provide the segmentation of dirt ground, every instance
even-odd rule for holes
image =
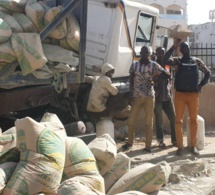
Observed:
[[[132,168],[141,164],[150,162],[155,164],[162,161],[166,161],[171,164],[173,168],[178,166],[188,161],[193,163],[197,162],[201,162],[205,167],[204,171],[197,171],[196,174],[189,174],[189,171],[181,172],[180,171],[176,174],[179,179],[179,182],[168,182],[166,186],[163,186],[161,190],[158,192],[151,193],[150,195],[215,195],[215,137],[215,133],[207,133],[205,136],[205,145],[204,149],[200,151],[200,156],[196,157],[191,155],[187,146],[187,138],[184,134],[184,145],[185,149],[184,154],[181,158],[175,155],[177,148],[171,145],[170,135],[165,136],[165,142],[167,146],[165,149],[160,149],[156,140],[153,140],[152,147],[152,153],[148,154],[144,154],[142,150],[145,147],[144,138],[137,137],[131,150],[123,151],[127,155],[131,158],[131,168]],[[124,142],[117,142],[118,153],[122,151],[121,147]]]

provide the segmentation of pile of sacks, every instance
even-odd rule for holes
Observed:
[[[25,76],[32,73],[37,79],[44,79],[51,78],[57,72],[66,72],[73,71],[79,63],[78,53],[80,40],[80,27],[78,21],[72,13],[57,26],[48,36],[45,40],[41,41],[39,33],[50,23],[51,23],[62,10],[62,6],[50,7],[41,1],[33,0],[0,0],[0,54],[1,52],[0,61],[0,71],[7,68],[12,73],[19,65],[22,75]]]
[[[0,193],[4,195],[43,194],[72,195],[93,194],[97,195],[106,194],[110,195],[121,194],[139,194],[148,193],[159,190],[168,180],[171,170],[169,163],[163,162],[156,164],[152,164],[148,163],[140,165],[130,170],[130,160],[128,156],[121,152],[117,154],[117,149],[116,144],[109,134],[104,134],[95,138],[87,145],[80,139],[76,137],[70,137],[66,135],[65,129],[61,122],[55,114],[50,113],[46,113],[40,122],[38,122],[29,117],[22,118],[15,121],[15,126],[4,132],[0,136]]]

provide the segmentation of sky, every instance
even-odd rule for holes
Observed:
[[[188,25],[195,24],[200,24],[208,22],[211,22],[211,20],[209,20],[209,10],[215,10],[215,1],[213,0],[187,0],[188,5],[187,6],[188,21]]]

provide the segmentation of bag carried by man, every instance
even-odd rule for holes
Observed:
[[[181,62],[178,66],[177,73],[176,71],[175,78],[175,87],[176,91],[187,92],[197,92],[198,88],[198,84],[199,76],[198,66],[194,57],[192,57],[192,60],[184,63],[182,59],[178,60]]]

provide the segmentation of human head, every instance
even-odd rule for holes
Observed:
[[[104,64],[103,65],[101,69],[102,73],[102,74],[108,76],[110,78],[112,78],[112,76],[114,73],[115,69],[111,64],[107,63],[106,63]]]
[[[141,49],[140,53],[141,57],[141,59],[145,60],[150,58],[150,56],[152,52],[151,48],[147,46],[143,46]]]
[[[181,52],[183,56],[189,56],[190,54],[190,47],[188,43],[186,42],[181,42],[179,46],[180,49],[180,53]]]
[[[165,48],[163,47],[158,47],[156,50],[156,55],[158,60],[162,59],[165,53]]]

